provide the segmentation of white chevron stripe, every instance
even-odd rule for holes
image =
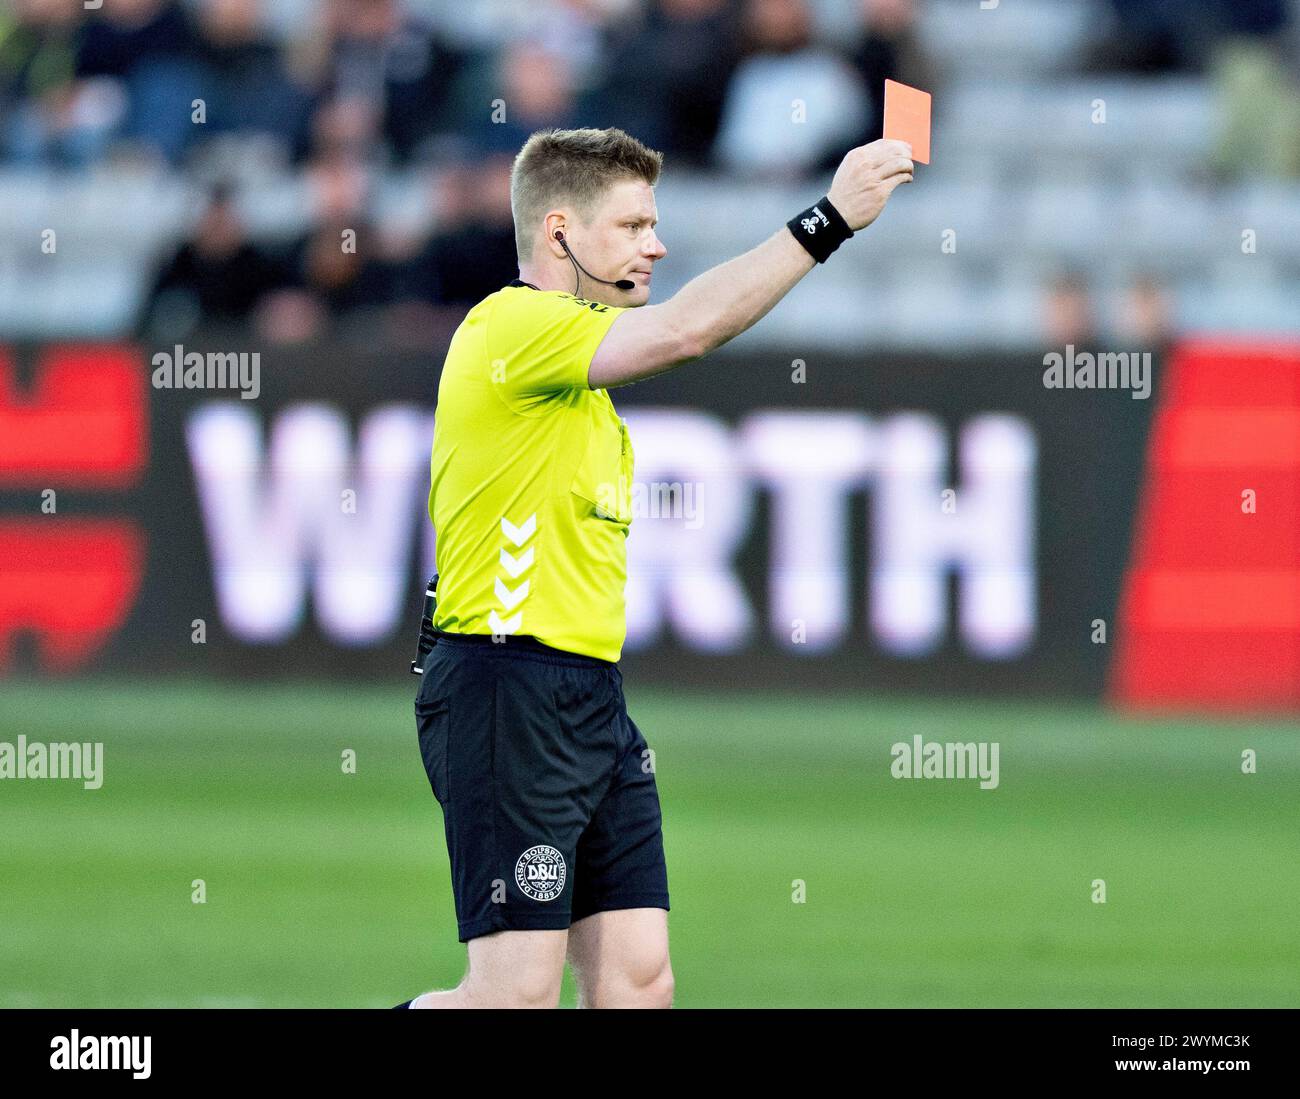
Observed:
[[[494,609],[489,612],[488,621],[493,634],[511,634],[517,631],[522,621],[522,613],[516,614],[512,618],[503,621],[497,611]]]
[[[536,530],[536,511],[518,528],[503,516],[501,520],[502,531],[514,545],[519,546],[529,539]]]
[[[530,547],[518,558],[513,557],[504,548],[500,552],[500,564],[513,579],[517,579],[521,573],[530,567],[534,561],[534,547]]]
[[[495,591],[498,599],[506,611],[513,610],[523,599],[527,597],[530,586],[532,580],[525,580],[521,586],[513,591],[507,588],[499,577],[495,579]]]

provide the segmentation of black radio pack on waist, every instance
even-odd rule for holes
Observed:
[[[417,648],[417,655],[410,665],[410,673],[418,675],[423,675],[425,660],[437,640],[433,624],[434,613],[436,608],[436,588],[439,574],[435,573],[428,582],[423,602]]]

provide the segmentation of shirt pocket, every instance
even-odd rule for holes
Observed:
[[[634,452],[626,423],[611,411],[607,414],[598,415],[592,424],[585,453],[571,482],[570,491],[591,504],[596,518],[627,526],[633,519],[631,502],[634,465]]]

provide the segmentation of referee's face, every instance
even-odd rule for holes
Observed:
[[[653,265],[668,253],[655,231],[658,219],[653,189],[642,180],[622,180],[610,186],[590,218],[581,228],[581,261],[592,273],[611,282],[626,278],[635,283],[634,289],[627,291],[583,279],[583,293],[590,299],[617,306],[632,307],[646,304],[650,296]]]

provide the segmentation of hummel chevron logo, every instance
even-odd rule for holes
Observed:
[[[518,630],[522,620],[522,612],[507,620],[502,620],[497,611],[494,609],[489,612],[488,621],[494,635],[512,634]]]
[[[506,611],[512,610],[527,596],[531,581],[527,580],[518,588],[512,591],[505,586],[502,580],[498,576],[495,580],[495,592],[498,599]]]
[[[499,563],[512,579],[516,579],[534,563],[534,546],[529,546],[518,558],[514,557],[504,547],[499,550]],[[494,581],[495,594],[507,613],[520,604],[529,594],[531,580],[526,580],[512,592],[498,576]],[[537,528],[536,511],[522,525],[516,526],[503,516],[500,521],[503,534],[514,546],[520,546],[532,537]],[[522,621],[522,611],[507,619],[503,619],[496,609],[492,609],[487,618],[494,637],[516,633]]]
[[[518,558],[513,557],[504,549],[500,549],[500,564],[513,579],[517,579],[521,574],[533,564],[534,558],[534,547],[530,547]]]
[[[516,546],[520,546],[532,536],[536,529],[536,514],[535,512],[518,528],[503,516],[501,520],[502,531],[509,540]]]

